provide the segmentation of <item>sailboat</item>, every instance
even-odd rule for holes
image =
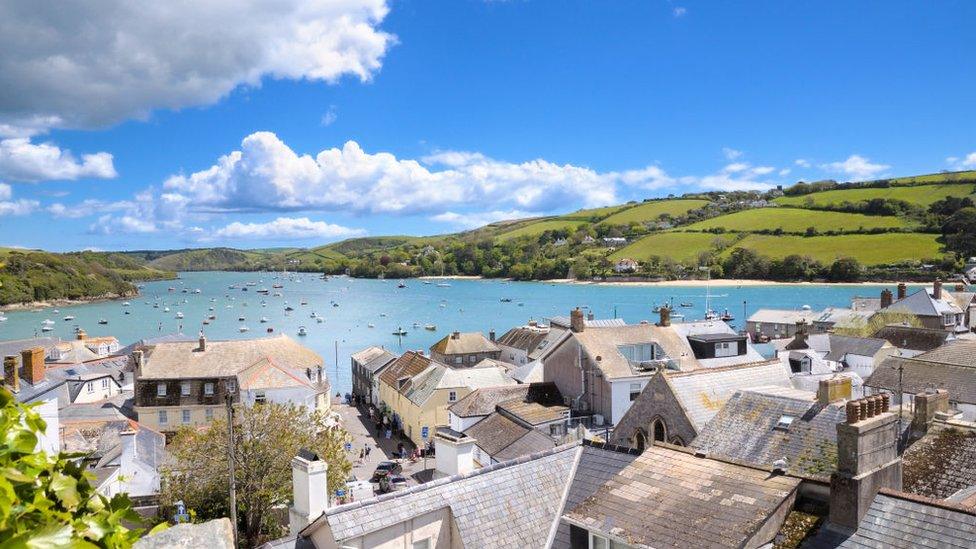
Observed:
[[[710,269],[707,267],[699,267],[700,270],[705,270],[707,274],[706,283],[705,310],[705,320],[708,321],[719,319],[719,315],[715,311],[710,308]]]

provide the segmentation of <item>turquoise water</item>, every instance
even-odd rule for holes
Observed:
[[[696,287],[658,287],[579,285],[489,280],[448,280],[449,288],[407,279],[407,288],[397,288],[397,282],[337,277],[324,280],[310,273],[278,280],[270,273],[195,272],[182,274],[180,280],[145,283],[140,296],[129,299],[130,307],[122,307],[122,300],[63,307],[57,315],[51,308],[35,311],[12,311],[4,313],[8,320],[0,323],[0,340],[46,335],[73,338],[75,325],[83,328],[90,336],[115,335],[123,346],[145,338],[182,331],[193,336],[202,328],[210,339],[263,337],[268,327],[302,341],[323,356],[335,386],[344,393],[351,388],[349,354],[369,345],[381,345],[394,352],[426,348],[452,330],[486,332],[493,328],[499,336],[513,326],[558,315],[567,316],[573,306],[588,306],[598,318],[620,317],[630,323],[656,319],[651,306],[674,298],[674,303],[689,302],[694,306],[676,310],[692,320],[704,315],[705,289]],[[741,328],[745,299],[749,315],[758,308],[847,307],[852,296],[878,296],[883,286],[775,286],[713,287],[712,308],[721,311],[727,308],[737,319],[731,323]],[[273,283],[283,283],[282,297],[262,296],[255,291],[263,286],[271,290]],[[54,330],[43,335],[40,328],[45,318],[54,321]],[[201,324],[213,305],[216,318],[208,327]],[[254,282],[246,291],[227,287]],[[399,326],[409,333],[404,337],[392,335]],[[313,311],[326,319],[320,324],[310,317]],[[437,325],[436,333],[423,329],[426,323]],[[296,335],[300,326],[306,326],[308,336]],[[247,333],[238,332],[242,323],[251,329]],[[270,321],[265,324],[258,322],[263,315]],[[62,319],[69,315],[76,317],[71,322]],[[175,318],[178,311],[184,314],[183,320]],[[109,321],[107,325],[98,324],[99,318]],[[286,303],[296,310],[285,312]],[[151,305],[158,299],[159,309]]]

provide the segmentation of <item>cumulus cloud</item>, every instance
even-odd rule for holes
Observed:
[[[672,13],[675,18],[679,18],[685,16],[687,13],[687,8],[679,6],[673,8]]]
[[[257,240],[273,240],[336,239],[365,235],[365,231],[319,221],[313,221],[306,217],[296,218],[281,217],[265,223],[249,223],[233,222],[215,231],[212,235],[201,237],[202,240],[236,239]]]
[[[12,196],[12,189],[10,185],[4,183],[0,183],[0,200],[9,200]]]
[[[26,199],[12,200],[13,192],[11,186],[4,183],[0,183],[0,217],[5,216],[11,216],[26,215],[31,213],[37,209],[40,205],[39,201]]]
[[[948,157],[946,160],[947,164],[956,170],[962,170],[976,168],[976,152],[972,152],[961,158],[957,157]]]
[[[190,5],[179,2],[134,3],[121,0],[109,0],[95,3],[72,0],[54,3],[0,2],[0,74],[4,74],[0,97],[0,136],[30,136],[54,127],[85,128],[101,127],[132,118],[143,118],[156,109],[175,109],[214,103],[239,86],[258,86],[264,78],[324,81],[331,83],[346,75],[368,81],[381,67],[382,59],[396,38],[378,28],[389,11],[385,0],[220,0]]]
[[[890,165],[872,163],[868,158],[855,154],[850,156],[845,160],[821,165],[821,169],[832,172],[838,173],[842,173],[853,179],[860,180],[870,179],[890,168]]]
[[[461,213],[450,211],[430,217],[432,221],[449,224],[458,228],[471,229],[483,226],[492,223],[500,221],[534,217],[542,215],[538,213],[519,210],[510,210],[506,211],[497,210],[492,211],[465,213]]]
[[[73,180],[81,178],[113,178],[117,176],[113,161],[113,155],[103,152],[82,155],[80,161],[69,150],[64,150],[52,143],[34,143],[28,138],[10,138],[0,140],[0,176],[14,181],[35,182],[50,180]]]

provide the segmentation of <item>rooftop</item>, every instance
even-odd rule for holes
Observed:
[[[902,390],[907,393],[917,393],[930,389],[947,389],[952,400],[968,404],[976,404],[976,342],[959,340],[913,357],[890,357],[877,367],[864,383],[866,386],[886,389],[897,392],[899,387],[899,368],[902,372]]]
[[[445,355],[473,354],[498,352],[500,350],[497,345],[487,338],[480,332],[453,332],[432,345],[430,349],[433,354],[434,352]]]
[[[556,443],[544,434],[534,429],[523,426],[496,411],[464,431],[465,435],[475,439],[477,446],[498,461],[515,458],[554,447]]]
[[[943,345],[953,337],[952,333],[942,330],[896,325],[887,325],[874,334],[873,337],[886,340],[897,348],[921,351],[930,351]]]
[[[285,335],[241,340],[207,341],[205,351],[198,351],[198,341],[184,341],[164,342],[146,347],[144,361],[140,377],[153,379],[233,376],[262,360],[271,359],[277,366],[303,371],[307,368],[315,369],[323,365],[323,360],[318,354]]]
[[[503,402],[518,400],[530,402],[562,402],[562,397],[555,384],[551,383],[538,383],[511,385],[481,388],[475,390],[459,400],[448,409],[458,417],[466,417],[485,416],[495,411],[497,405]]]
[[[668,374],[667,378],[677,398],[696,430],[700,432],[704,427],[719,411],[736,391],[746,388],[773,385],[784,387],[791,387],[789,369],[780,360],[714,369],[706,369],[688,372],[677,372]]]
[[[536,349],[539,344],[543,341],[549,332],[549,327],[531,326],[523,326],[512,328],[495,341],[497,345],[515,348],[529,353]]]
[[[937,499],[946,499],[966,489],[976,486],[976,432],[951,429],[944,429],[940,431],[927,434],[908,448],[903,455],[903,488],[907,492]]]

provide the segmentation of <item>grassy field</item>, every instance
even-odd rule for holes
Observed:
[[[742,211],[709,219],[687,226],[688,229],[701,230],[716,228],[723,228],[729,231],[739,231],[744,232],[781,229],[788,232],[802,232],[813,225],[820,231],[834,230],[841,231],[855,231],[859,229],[886,228],[900,228],[909,226],[908,222],[901,218],[890,216],[871,216],[850,213],[808,210],[793,208],[761,208]]]
[[[889,233],[876,235],[852,235],[805,237],[786,235],[779,236],[769,235],[749,235],[727,250],[726,254],[736,247],[753,249],[760,254],[772,258],[780,258],[794,254],[809,256],[827,264],[841,257],[853,257],[865,265],[891,264],[903,261],[935,258],[941,255],[940,246],[936,239],[937,235],[916,233]]]
[[[581,210],[560,216],[559,219],[565,220],[584,221],[599,220],[616,213],[634,207],[634,204],[626,204]]]
[[[691,210],[708,204],[707,200],[689,200],[680,199],[674,200],[651,201],[616,213],[604,219],[601,223],[610,224],[628,224],[632,222],[643,222],[656,220],[661,214],[668,214],[672,216],[682,215]]]
[[[548,230],[574,229],[584,223],[581,221],[577,221],[561,219],[550,219],[529,224],[512,231],[502,233],[498,235],[498,239],[503,241],[525,236],[537,236]]]
[[[976,179],[976,170],[919,175],[894,178],[888,180],[893,184],[928,183],[940,183]]]
[[[853,203],[870,200],[876,198],[897,199],[920,205],[925,206],[949,196],[970,196],[974,191],[974,184],[946,184],[944,185],[926,185],[909,187],[865,188],[827,191],[800,196],[786,196],[777,198],[773,201],[781,205],[803,206],[811,202],[815,205],[823,206],[833,204],[839,204],[846,201]]]
[[[677,261],[685,262],[696,260],[700,252],[710,250],[715,239],[730,241],[732,236],[725,236],[703,233],[663,232],[649,235],[614,252],[610,257],[614,260],[625,258],[644,260],[652,256],[669,257]]]

